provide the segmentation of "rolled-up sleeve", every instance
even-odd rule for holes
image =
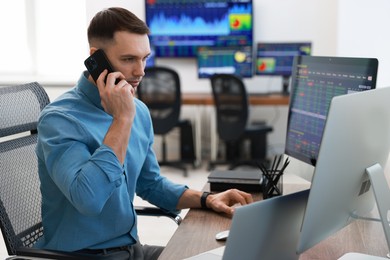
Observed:
[[[99,214],[116,187],[118,187],[124,181],[123,172],[123,167],[111,149],[105,145],[96,143],[92,139],[88,140],[88,135],[82,125],[77,125],[77,120],[73,120],[70,116],[58,113],[48,114],[40,119],[39,129],[38,129],[42,151],[37,153],[45,163],[47,172],[54,182],[76,209],[81,213],[87,215],[95,215]]]

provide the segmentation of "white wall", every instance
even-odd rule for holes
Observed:
[[[368,57],[378,58],[379,63],[377,87],[383,87],[390,86],[390,30],[387,28],[390,23],[390,1],[386,0],[339,0],[339,11],[338,15],[339,19],[338,28],[338,50],[337,54],[341,56]]]

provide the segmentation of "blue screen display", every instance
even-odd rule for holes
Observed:
[[[156,47],[156,57],[195,57],[198,46],[229,46],[252,45],[252,29],[253,25],[252,12],[252,0],[216,0],[212,1],[204,0],[145,0],[146,22],[149,27],[151,32],[150,37],[152,44]]]
[[[312,46],[310,42],[297,42],[293,43],[257,43],[257,53],[255,69],[256,75],[269,75],[290,76],[291,74],[293,62],[295,56],[310,55],[311,53]]]
[[[208,78],[214,74],[218,73],[229,74],[233,74],[237,75],[241,77],[252,77],[253,73],[253,59],[252,46],[240,46],[234,47],[228,46],[230,47],[200,47],[198,50],[197,60],[198,74],[198,78]]]

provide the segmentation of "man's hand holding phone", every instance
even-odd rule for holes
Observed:
[[[115,118],[125,118],[133,120],[135,114],[134,95],[135,91],[133,87],[125,80],[125,76],[120,72],[114,70],[107,57],[102,49],[97,49],[91,56],[86,59],[84,63],[90,74],[94,80],[99,90],[102,105],[106,112],[110,114]]]
[[[118,78],[124,78],[121,72],[111,72],[109,75],[107,70],[104,70],[99,76],[97,81],[97,85],[100,95],[101,99],[101,103],[106,112],[112,115],[114,118],[129,119],[133,120],[135,115],[134,92],[134,88],[124,79],[120,80],[116,85],[115,82]]]

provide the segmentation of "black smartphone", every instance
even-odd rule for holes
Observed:
[[[109,74],[114,71],[106,55],[102,49],[99,49],[96,51],[89,57],[84,61],[84,63],[87,69],[95,81],[96,82],[101,73],[106,69],[107,69]],[[117,79],[115,83],[116,85],[120,80],[121,79]]]

